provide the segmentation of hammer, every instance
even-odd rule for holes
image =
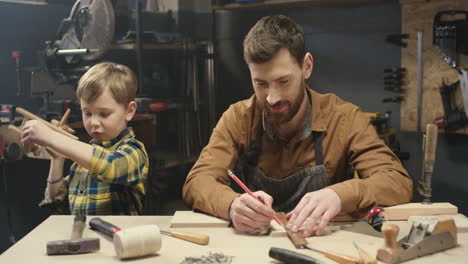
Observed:
[[[96,251],[100,249],[100,243],[99,238],[81,238],[85,226],[86,220],[86,215],[76,215],[74,219],[72,234],[70,240],[51,241],[47,243],[47,255],[78,254],[92,252]]]
[[[119,259],[147,256],[156,252],[161,248],[161,234],[158,225],[147,225],[139,226],[123,229],[121,229],[110,223],[105,221],[98,217],[89,220],[89,224],[93,230],[97,230],[113,238],[114,248]]]

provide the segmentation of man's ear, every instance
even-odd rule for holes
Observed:
[[[127,108],[126,121],[128,122],[132,119],[136,112],[137,106],[136,102],[135,101],[131,101],[128,105]]]
[[[310,77],[313,70],[313,56],[310,54],[312,53],[307,52],[304,57],[302,68],[303,72],[304,79],[308,79]]]

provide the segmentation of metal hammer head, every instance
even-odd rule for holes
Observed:
[[[100,243],[99,238],[81,238],[83,239],[67,240],[51,241],[47,243],[47,255],[51,255],[76,254],[87,253],[96,251],[100,249]]]

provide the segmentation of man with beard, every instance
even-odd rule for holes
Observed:
[[[358,218],[363,216],[375,205],[386,206],[409,202],[412,197],[412,181],[396,156],[379,138],[369,120],[358,107],[341,99],[333,94],[319,94],[308,87],[304,81],[310,77],[313,67],[313,56],[305,50],[304,35],[300,26],[288,17],[279,15],[261,18],[248,33],[244,41],[244,58],[249,68],[255,93],[251,98],[232,105],[222,116],[213,132],[210,140],[187,177],[183,190],[184,201],[194,209],[231,220],[235,228],[244,232],[253,232],[269,224],[276,211],[287,212],[288,226],[292,231],[296,231],[305,223],[303,235],[320,234],[335,216]],[[232,189],[239,190],[226,173],[229,168],[255,193],[262,203],[245,193],[241,194]],[[349,175],[350,167],[358,171],[361,179],[355,179]]]

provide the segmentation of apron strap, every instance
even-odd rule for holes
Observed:
[[[315,161],[316,165],[323,165],[324,161],[323,154],[323,136],[322,138],[323,133],[319,132],[313,132],[314,142],[315,157]]]
[[[263,130],[262,119],[260,118],[257,129],[256,139],[250,147],[244,152],[240,155],[237,162],[235,166],[235,172],[239,177],[240,175],[241,179],[245,181],[244,177],[243,176],[243,170],[245,166],[249,164],[252,166],[256,166],[258,162],[258,157],[261,151],[262,139]]]

